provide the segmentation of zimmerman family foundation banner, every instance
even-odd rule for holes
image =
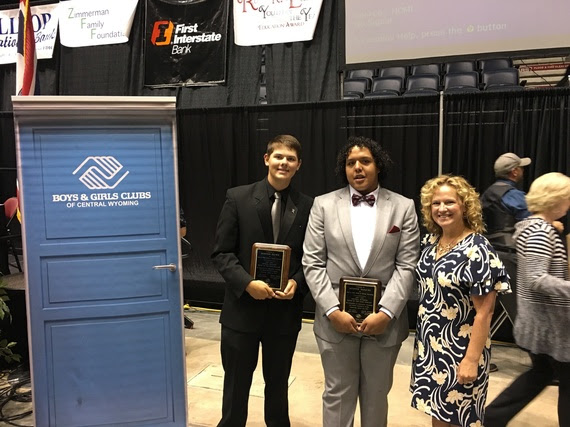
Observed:
[[[158,0],[146,0],[145,42],[145,85],[155,87],[204,85],[217,84],[225,82],[228,17],[229,0],[196,0],[178,2]]]
[[[242,46],[249,46],[266,44],[285,43],[312,40],[320,12],[322,0],[233,0],[234,34],[236,44]]]
[[[68,47],[77,47],[126,43],[129,36],[138,0],[99,0],[95,1],[75,0],[61,2],[59,7],[61,44]]]
[[[58,22],[58,3],[39,6],[31,7],[32,21],[35,39],[36,53],[38,59],[47,59],[52,58],[57,34]],[[17,52],[18,30],[18,22],[19,9],[12,9],[10,10],[0,10],[0,64],[8,64],[16,62]]]

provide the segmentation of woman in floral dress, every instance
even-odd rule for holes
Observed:
[[[444,175],[430,180],[422,187],[421,194],[422,213],[424,226],[432,234],[423,238],[421,255],[416,270],[420,297],[413,358],[411,388],[412,394],[412,406],[432,417],[432,426],[449,426],[478,427],[483,425],[484,411],[489,375],[490,344],[489,331],[497,292],[510,292],[507,273],[501,261],[487,239],[480,234],[484,229],[479,195],[463,177]]]

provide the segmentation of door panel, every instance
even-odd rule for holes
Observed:
[[[170,386],[171,380],[163,374],[168,371],[169,345],[163,338],[169,334],[166,326],[170,323],[166,312],[157,314],[119,318],[93,318],[74,321],[63,321],[46,322],[47,352],[51,353],[52,359],[47,381],[53,392],[53,404],[51,408],[50,425],[57,426],[102,425],[109,424],[113,425],[154,420],[157,424],[173,419],[172,408],[169,403],[172,399]]]
[[[168,99],[168,108],[152,114],[139,105],[121,106],[121,98],[110,103],[108,113],[99,106],[91,111],[88,98],[80,98],[81,114],[64,104],[58,114],[59,98],[51,110],[41,105],[36,115],[19,113],[18,101],[14,103],[17,128],[18,154],[23,213],[33,399],[37,426],[80,426],[118,425],[186,426],[186,392],[179,245],[174,101]],[[153,267],[172,264],[174,271]]]

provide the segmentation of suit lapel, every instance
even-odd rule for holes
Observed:
[[[393,205],[386,190],[380,188],[376,208],[376,226],[374,232],[374,236],[369,256],[363,272],[365,276],[369,273],[379,256],[387,234],[389,229],[392,213]]]
[[[359,262],[353,238],[349,199],[350,193],[348,185],[346,188],[338,193],[337,213],[338,213],[339,221],[345,242],[354,262],[362,272],[362,267]]]
[[[272,234],[271,214],[270,213],[271,210],[266,187],[265,180],[257,182],[253,190],[253,197],[255,206],[265,239],[268,243],[273,241]]]
[[[289,232],[298,212],[298,206],[297,208],[298,198],[298,193],[292,187],[289,192],[287,199],[286,207],[282,217],[281,222],[279,237],[277,240],[279,243],[286,240]]]

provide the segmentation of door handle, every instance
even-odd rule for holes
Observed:
[[[152,268],[156,270],[167,269],[172,272],[175,272],[177,268],[175,264],[169,263],[171,264],[165,265],[156,265],[152,267]]]

